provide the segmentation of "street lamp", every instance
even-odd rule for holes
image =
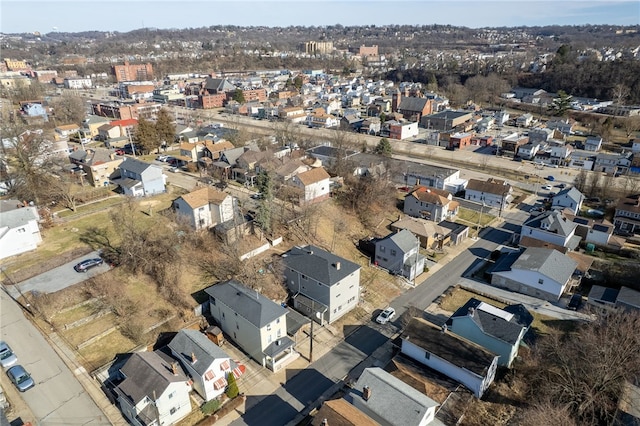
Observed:
[[[315,321],[312,317],[311,321],[310,336],[310,346],[309,363],[311,364],[313,361],[313,345],[314,327],[314,323]],[[315,317],[318,319],[322,318],[321,317],[320,312],[315,312]]]

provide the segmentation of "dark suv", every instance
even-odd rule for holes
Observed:
[[[573,310],[578,310],[581,306],[583,301],[581,293],[576,293],[574,294],[573,294],[567,306],[568,309]]]
[[[103,264],[103,259],[99,258],[94,258],[90,259],[87,259],[82,261],[74,266],[75,271],[80,272],[86,272],[90,269],[92,268]]]

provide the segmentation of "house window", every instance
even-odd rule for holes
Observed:
[[[19,228],[17,231],[19,232],[17,233],[24,233],[27,231],[23,228]]]
[[[340,294],[338,294],[337,293],[336,298],[338,298],[342,295]]]
[[[386,248],[384,246],[380,246],[380,250],[383,254],[385,252]]]
[[[169,394],[168,397],[169,399],[173,398],[173,397],[175,394],[175,392],[173,392]]]
[[[391,256],[394,256],[395,258],[396,254],[396,250],[392,249],[390,251]]]
[[[236,322],[236,329],[240,330],[239,329],[239,324],[240,323]]]
[[[543,279],[539,279],[538,282],[538,284],[543,284],[544,282],[544,280]]]
[[[272,335],[269,334],[268,337],[268,343],[271,343],[272,341]]]
[[[214,305],[216,305],[216,299],[214,298],[210,298],[210,302]]]
[[[222,317],[224,320],[225,316],[225,314],[223,311],[222,313]]]
[[[282,331],[283,330],[279,329],[277,331],[277,338],[280,338],[282,333]]]
[[[280,322],[280,318],[277,318],[276,321],[277,324],[281,323]]]
[[[177,412],[177,408],[174,407],[170,409],[170,414],[172,415],[176,413]]]
[[[266,331],[271,331],[271,324],[267,324],[266,329],[268,330]]]
[[[301,277],[303,280],[307,280],[308,279],[306,275],[302,274],[304,275],[301,275]]]
[[[425,359],[429,360],[430,358],[430,354],[429,352],[425,352]]]

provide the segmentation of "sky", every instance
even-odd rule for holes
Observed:
[[[640,25],[640,1],[636,0],[534,0],[501,0],[495,1],[475,0],[407,0],[401,1],[379,0],[303,0],[291,1],[269,0],[256,1],[242,0],[201,0],[197,1],[157,0],[90,0],[76,1],[54,0],[0,0],[0,33],[41,32],[119,31],[125,32],[141,28],[195,28],[222,25],[285,27],[295,25],[309,26],[340,25],[416,25],[447,24],[472,28],[487,27],[602,24],[623,25]]]

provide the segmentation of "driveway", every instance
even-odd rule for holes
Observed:
[[[14,299],[30,292],[49,293],[53,293],[68,287],[82,282],[90,278],[108,271],[111,267],[105,262],[103,265],[95,267],[84,273],[79,273],[75,271],[73,267],[82,260],[92,258],[100,257],[99,252],[94,251],[61,266],[24,281],[13,286],[8,286],[7,289],[9,293]]]

